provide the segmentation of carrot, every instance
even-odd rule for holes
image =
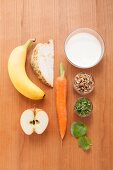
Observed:
[[[65,77],[65,73],[64,66],[61,62],[60,67],[60,78],[59,76],[56,80],[55,87],[56,85],[56,106],[58,118],[59,130],[62,141],[64,137],[66,132],[67,122],[67,114],[66,105],[67,89],[67,81]]]

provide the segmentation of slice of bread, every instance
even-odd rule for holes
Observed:
[[[53,40],[49,40],[48,43],[44,43],[44,44],[41,43],[37,44],[33,51],[31,58],[31,65],[33,69],[38,76],[38,78],[42,80],[42,82],[48,85],[49,86],[53,87],[54,73],[54,45]]]

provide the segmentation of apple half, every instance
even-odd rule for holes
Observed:
[[[33,109],[29,109],[24,111],[21,116],[20,121],[21,126],[25,134],[30,135],[34,132],[38,134],[42,134],[44,132],[48,125],[49,120],[48,116],[46,112],[40,109],[36,109],[37,108]]]

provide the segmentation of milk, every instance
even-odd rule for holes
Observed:
[[[91,34],[86,32],[86,33],[80,32],[82,33],[78,33],[72,36],[67,42],[65,48],[66,53],[69,60],[75,65],[79,67],[86,68],[94,66],[100,59],[102,53],[102,49],[100,41],[94,36]]]

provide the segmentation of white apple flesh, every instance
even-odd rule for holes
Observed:
[[[45,130],[47,127],[49,120],[48,116],[46,112],[40,109],[27,109],[29,110],[25,110],[22,114],[20,119],[20,123],[23,130],[25,134],[30,135],[34,132],[38,134],[42,134]]]

